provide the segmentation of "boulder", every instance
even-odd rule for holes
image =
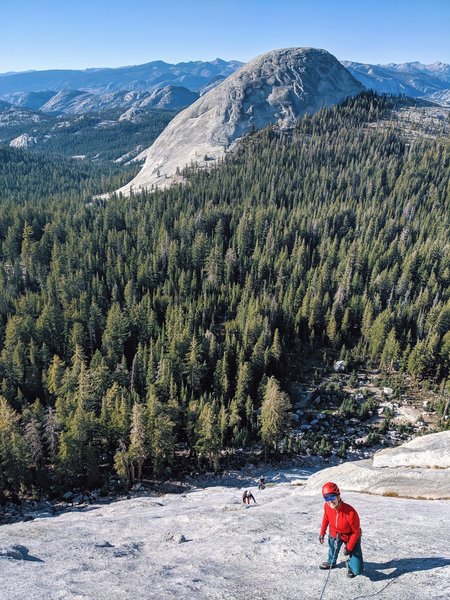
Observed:
[[[333,366],[335,372],[345,372],[346,368],[346,362],[342,360],[338,360],[340,361],[336,361]]]
[[[13,545],[1,548],[0,549],[0,558],[8,558],[18,560],[24,560],[28,554],[28,550],[24,546],[18,545]]]

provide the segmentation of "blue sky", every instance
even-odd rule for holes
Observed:
[[[138,64],[160,59],[169,62],[220,58],[246,61],[266,51],[282,47],[305,46],[324,48],[339,58],[374,64],[378,63],[419,61],[427,64],[436,61],[450,63],[450,2],[446,0],[341,0],[158,0],[72,0],[4,0],[0,4],[0,73],[33,69],[111,67]]]

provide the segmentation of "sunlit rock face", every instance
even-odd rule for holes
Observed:
[[[338,481],[341,491],[354,491],[380,495],[432,499],[450,499],[450,430],[419,437],[397,447],[384,449],[376,453],[372,459],[344,463],[340,465],[323,470],[311,476],[301,492],[308,494],[320,494],[322,484],[327,481]]]
[[[175,117],[150,148],[144,151],[140,157],[146,160],[143,169],[131,182],[118,191],[127,194],[156,186],[164,188],[179,180],[178,171],[194,162],[202,166],[212,164],[226,152],[238,138],[252,131],[261,129],[271,124],[282,126],[292,126],[298,117],[341,102],[350,96],[358,94],[365,88],[331,54],[324,50],[309,48],[291,48],[269,52],[252,60]]]

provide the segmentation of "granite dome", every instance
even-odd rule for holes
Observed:
[[[291,127],[297,118],[306,113],[313,113],[324,107],[331,106],[361,92],[364,88],[339,62],[336,58],[325,50],[309,48],[288,48],[269,52],[256,57],[176,116],[151,146],[138,157],[146,161],[138,176],[118,191],[127,194],[156,186],[165,188],[177,180],[176,172],[192,162],[203,164],[220,158],[238,138],[254,130],[259,130],[271,124]]]

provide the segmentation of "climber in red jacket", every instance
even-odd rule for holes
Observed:
[[[327,528],[329,528],[328,545],[329,549],[328,556],[328,561],[321,564],[320,569],[331,569],[335,567],[338,555],[342,544],[345,544],[344,556],[350,556],[347,566],[347,576],[352,578],[363,573],[364,567],[361,545],[361,533],[359,516],[355,509],[341,500],[339,487],[334,482],[328,482],[322,488],[322,494],[325,501],[323,518],[319,538],[320,543],[323,544]]]

